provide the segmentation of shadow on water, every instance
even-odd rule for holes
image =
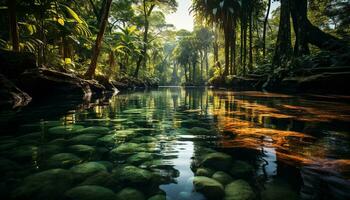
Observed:
[[[85,199],[90,198],[101,199],[169,199],[173,200],[192,199],[196,200],[207,199],[350,199],[350,177],[350,105],[344,102],[339,102],[320,96],[301,96],[256,92],[236,92],[213,90],[202,88],[188,88],[170,87],[156,90],[122,93],[115,96],[83,101],[75,98],[69,100],[53,99],[46,102],[39,102],[15,111],[1,111],[0,166],[1,176],[0,189],[5,199]]]

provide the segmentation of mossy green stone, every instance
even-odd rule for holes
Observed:
[[[143,151],[145,149],[139,146],[141,145],[134,143],[125,143],[123,144],[122,144],[116,148],[112,150],[111,150],[110,154],[114,157],[117,157],[121,155],[127,155],[132,154]]]
[[[111,190],[107,188],[99,186],[93,185],[87,185],[85,186],[79,186],[74,188],[70,190],[65,193],[65,196],[72,200],[116,200],[116,194]]]
[[[198,176],[202,176],[211,177],[214,173],[215,171],[211,169],[207,168],[198,168],[196,171],[195,175]]]
[[[12,195],[13,199],[35,199],[39,200],[46,199],[52,199],[57,200],[62,199],[62,195],[63,195],[65,191],[69,189],[73,183],[73,176],[69,170],[59,169],[52,169],[46,171],[40,172],[29,176],[24,179],[21,183],[19,187],[14,190]]]
[[[81,162],[81,159],[77,156],[73,154],[69,153],[58,153],[60,154],[56,154],[50,157],[46,162],[49,167],[56,168],[68,168]]]
[[[114,146],[116,143],[117,139],[115,135],[116,134],[110,134],[106,135],[97,139],[97,144],[101,146],[105,146],[110,147]]]
[[[221,199],[224,195],[224,188],[222,184],[215,180],[207,177],[201,176],[195,176],[193,180],[193,184],[196,191],[202,193],[206,198],[211,199]]]
[[[99,134],[81,134],[83,135],[79,135],[74,137],[69,140],[70,143],[73,144],[78,144],[91,145],[95,145],[97,141],[98,138],[101,137]]]
[[[133,166],[125,166],[121,168],[116,170],[114,174],[115,174],[118,179],[119,180],[123,183],[134,186],[145,186],[145,184],[150,184],[150,182],[152,178],[152,174],[150,171]]]
[[[96,151],[94,147],[87,145],[73,145],[68,147],[69,150],[76,154],[84,157],[93,155],[95,152]]]
[[[217,170],[226,171],[229,169],[232,163],[232,159],[230,155],[224,153],[218,152],[214,153],[211,153],[204,156],[202,162],[201,161],[201,166]]]
[[[222,171],[219,171],[215,172],[212,176],[212,178],[216,180],[221,183],[221,184],[226,185],[234,180],[233,179],[229,174],[228,174]]]
[[[253,200],[257,197],[256,196],[249,184],[246,181],[242,180],[237,180],[232,182],[225,187],[225,195],[224,200]]]
[[[153,159],[153,155],[150,153],[144,152],[140,152],[131,156],[127,159],[127,163],[133,164],[134,165],[138,165],[146,161],[152,160]]]
[[[117,193],[117,199],[120,200],[145,200],[145,197],[143,193],[133,188],[124,188],[124,189]]]
[[[84,163],[74,166],[70,169],[73,173],[84,176],[88,176],[94,174],[98,172],[105,171],[107,171],[107,169],[104,165],[97,162],[86,162],[88,163]]]
[[[166,196],[161,194],[157,194],[159,195],[155,195],[147,199],[150,200],[166,200]]]
[[[109,128],[101,126],[91,126],[93,127],[89,127],[78,130],[77,133],[82,134],[107,134],[110,130]]]
[[[67,135],[73,133],[75,133],[80,130],[84,128],[83,126],[79,125],[69,125],[65,126],[59,126],[53,127],[48,129],[48,133],[53,135],[62,136]]]

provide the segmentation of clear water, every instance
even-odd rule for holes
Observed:
[[[196,200],[209,198],[210,187],[202,189],[193,184],[195,176],[204,174],[196,170],[207,166],[203,166],[209,154],[220,152],[232,158],[229,168],[224,170],[230,178],[230,182],[240,179],[248,183],[248,188],[238,190],[245,190],[245,195],[232,193],[234,197],[223,196],[218,193],[213,199],[350,199],[350,111],[349,96],[321,96],[315,95],[297,96],[257,92],[233,92],[198,88],[186,89],[174,87],[142,92],[122,93],[112,97],[89,101],[56,99],[51,102],[40,102],[19,110],[1,111],[0,166],[1,177],[0,186],[2,199],[114,199],[133,199],[164,198],[173,200],[192,199]],[[85,185],[93,185],[93,187],[80,190],[75,189]],[[217,169],[209,169],[210,173],[203,175],[211,177]],[[206,165],[215,168],[220,164],[214,162]],[[125,192],[124,188],[134,188],[133,192]],[[246,165],[238,165],[238,161],[243,161]],[[231,170],[236,167],[241,174]],[[222,183],[222,193],[227,183]]]

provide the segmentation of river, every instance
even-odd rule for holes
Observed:
[[[115,199],[169,199],[173,200],[228,199],[350,199],[350,103],[350,97],[329,95],[292,95],[252,91],[240,92],[198,88],[162,87],[156,90],[135,92],[123,92],[110,98],[96,99],[91,101],[54,99],[52,103],[37,103],[15,111],[1,111],[0,165],[1,176],[0,188],[3,199]]]

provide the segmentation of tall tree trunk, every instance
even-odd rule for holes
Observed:
[[[236,56],[236,33],[235,24],[232,31],[232,40],[230,44],[230,49],[231,47],[230,53],[231,53],[230,57],[231,55],[230,62],[230,75],[234,75],[236,74],[235,70],[236,72],[236,60],[235,62]]]
[[[229,30],[230,28],[228,23],[226,20],[226,24],[224,21],[224,29],[225,45],[225,66],[223,76],[225,77],[229,74],[230,58],[230,42],[231,38],[230,37],[230,32],[229,34],[230,30]]]
[[[209,49],[205,48],[205,58],[206,72],[206,80],[208,80],[209,74],[209,67],[208,54],[208,50]]]
[[[218,32],[216,28],[214,28],[214,39],[213,46],[214,62],[214,66],[219,68],[220,72],[220,76],[221,74],[221,65],[219,59],[219,51],[218,36]]]
[[[143,35],[143,47],[141,51],[141,53],[137,61],[135,70],[134,77],[138,77],[139,72],[142,62],[144,66],[144,69],[147,62],[147,57],[148,39],[149,25],[149,21],[148,19],[152,12],[155,6],[154,4],[150,6],[149,10],[147,10],[146,1],[147,0],[143,0],[143,4],[144,20],[145,22],[144,27],[145,29]]]
[[[289,0],[281,0],[281,4],[280,19],[278,35],[276,49],[275,47],[275,52],[273,60],[273,65],[278,67],[290,60],[292,52],[291,37],[290,16],[290,4]]]
[[[248,65],[249,71],[250,73],[253,69],[253,29],[252,31],[253,27],[253,12],[254,11],[250,10],[249,17],[249,61]]]
[[[293,25],[296,38],[294,48],[294,56],[299,57],[297,56],[308,55],[310,52],[307,40],[307,0],[299,0],[298,2],[294,1],[290,1],[291,13],[293,21]]]
[[[192,79],[192,83],[194,84],[196,80],[196,59],[193,59],[192,63],[193,71],[192,69],[192,74],[193,78]]]
[[[271,5],[271,0],[268,0],[268,5],[267,10],[264,21],[263,32],[263,56],[264,60],[266,56],[266,34],[267,30],[268,18],[270,13]]]
[[[246,68],[247,52],[247,21],[245,21],[243,31],[243,73],[245,76],[246,72]]]
[[[12,50],[17,52],[20,50],[19,41],[19,35],[17,18],[16,13],[17,13],[16,4],[16,0],[9,0],[7,1],[9,16],[10,33],[12,44]]]
[[[102,20],[100,27],[100,29],[96,39],[94,49],[93,47],[93,52],[92,56],[91,63],[85,75],[86,78],[91,78],[94,76],[97,65],[97,63],[101,48],[104,34],[108,21],[109,13],[111,6],[112,0],[107,0],[106,4],[104,8],[101,8],[104,10],[101,18]]]

